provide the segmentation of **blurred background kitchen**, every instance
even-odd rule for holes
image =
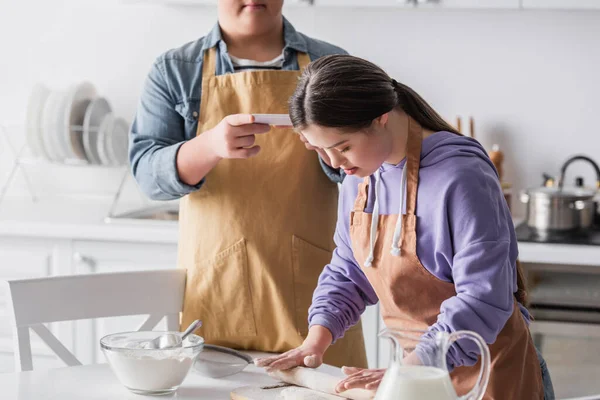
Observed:
[[[531,328],[552,372],[558,398],[600,394],[600,232],[597,222],[597,173],[589,161],[578,159],[566,166],[563,185],[575,195],[570,209],[542,210],[536,196],[551,198],[566,160],[580,154],[600,163],[600,131],[597,124],[600,94],[600,0],[447,0],[406,2],[391,0],[287,0],[283,14],[303,33],[335,44],[379,64],[392,76],[417,90],[450,122],[461,127],[463,134],[473,135],[490,151],[501,150],[504,187],[518,227],[521,258],[528,270],[532,305],[536,319]],[[216,0],[187,0],[175,5],[169,0],[126,1],[112,0],[1,0],[0,9],[0,279],[80,273],[103,272],[175,267],[177,238],[176,203],[152,203],[141,196],[123,159],[126,135],[120,127],[132,121],[144,80],[155,58],[164,51],[205,35],[216,21]],[[95,343],[105,333],[123,330],[137,323],[114,318],[106,320],[51,324],[51,330],[85,362],[103,362]],[[32,109],[41,109],[40,121],[55,120],[44,116],[43,104],[53,93],[60,118],[79,118],[82,125],[87,106],[94,103],[98,111],[84,142],[82,126],[70,128],[56,121],[61,139],[54,143],[59,155],[49,156],[35,150],[30,126]],[[376,307],[365,314],[364,323],[370,365],[387,365],[388,349],[376,336],[380,324]],[[0,372],[13,371],[11,330],[5,314],[0,311]],[[33,348],[35,369],[61,365],[36,337]],[[544,212],[562,213],[562,224],[543,234]],[[102,123],[108,112],[100,98],[110,105],[112,121]],[[523,190],[529,190],[529,204],[520,201]],[[575,213],[590,207],[594,209],[587,217]],[[54,137],[40,137],[42,144]],[[550,191],[536,190],[545,185]]]

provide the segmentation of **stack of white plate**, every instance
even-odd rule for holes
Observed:
[[[78,162],[111,166],[118,166],[126,164],[127,158],[129,124],[122,118],[115,116],[108,101],[98,95],[94,86],[87,81],[70,86],[66,91],[51,90],[41,84],[35,85],[29,98],[26,116],[26,134],[27,142],[34,157],[38,157],[48,161],[61,163]]]

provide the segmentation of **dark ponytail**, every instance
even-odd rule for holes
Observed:
[[[522,265],[519,260],[516,260],[517,284],[517,291],[514,295],[517,301],[523,305],[527,306],[528,297],[527,294],[527,285],[526,276],[524,271]]]
[[[392,80],[398,99],[398,106],[424,128],[434,132],[443,131],[448,131],[460,135],[462,134],[459,132],[442,118],[422,97],[411,88],[394,80]]]
[[[461,134],[449,124],[424,100],[411,88],[390,78],[385,71],[376,65],[364,59],[347,55],[331,55],[320,58],[312,63],[304,70],[296,89],[289,102],[289,112],[295,129],[302,129],[311,124],[328,127],[332,127],[351,132],[368,128],[377,117],[398,107],[420,124],[423,128],[434,131],[449,131],[457,134]]]

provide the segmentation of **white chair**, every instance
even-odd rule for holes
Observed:
[[[56,354],[68,367],[82,364],[43,324],[53,322],[98,318],[150,314],[146,320],[137,330],[152,330],[165,316],[168,330],[176,332],[179,328],[179,314],[182,309],[186,272],[182,269],[181,269],[60,276],[32,279],[4,281],[8,288],[8,299],[7,310],[12,317],[16,371],[31,371],[33,367],[29,329],[31,328]]]

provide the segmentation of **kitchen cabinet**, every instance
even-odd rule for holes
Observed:
[[[518,9],[520,6],[520,0],[286,0],[284,3],[284,8],[300,6],[335,7],[367,7],[371,8],[376,7],[413,8],[444,8],[451,9],[455,8],[476,9]],[[151,4],[174,5],[199,6],[216,6],[218,0],[120,0],[125,4]],[[595,0],[586,0],[592,3]],[[585,3],[585,0],[578,0]]]
[[[98,241],[83,241],[67,239],[57,240],[38,238],[0,236],[0,279],[24,279],[57,275],[176,268],[177,246],[174,242],[166,244]],[[134,316],[95,320],[72,321],[48,324],[50,331],[84,363],[103,362],[97,343],[103,335],[120,331],[135,330],[145,320],[145,316]],[[0,372],[14,371],[12,330],[6,307],[6,293],[0,287]],[[60,367],[64,365],[45,344],[31,331],[32,350],[34,369]],[[165,323],[161,321],[162,329],[166,329]]]
[[[419,7],[446,8],[462,8],[483,9],[487,8],[492,9],[518,9],[520,6],[520,0],[419,0]]]
[[[577,10],[594,10],[592,9],[600,10],[600,0],[521,0],[521,4],[523,9],[554,9]]]
[[[385,7],[401,7],[412,8],[416,5],[410,0],[405,1],[403,0],[314,0],[314,5],[318,7],[345,7],[349,8],[360,7],[368,8]]]
[[[377,367],[379,346],[378,333],[381,327],[379,321],[380,318],[379,313],[379,304],[367,307],[361,318],[362,325],[368,364],[369,367],[373,368]]]
[[[50,241],[37,239],[0,237],[0,278],[5,279],[22,279],[49,276],[54,274],[61,273],[58,263],[61,249],[64,245],[64,241]],[[14,371],[12,329],[9,316],[6,309],[7,301],[7,294],[3,286],[0,289],[0,373]],[[53,352],[32,332],[31,337],[32,352],[34,367],[43,368],[61,365],[59,360],[55,357]],[[55,335],[60,336],[60,332],[68,332],[64,323],[55,323],[48,326]]]
[[[216,6],[219,0],[120,0],[121,3],[126,4],[148,4],[171,5],[177,5],[200,6]]]
[[[597,355],[600,351],[600,265],[598,253],[589,260],[579,258],[579,249],[600,251],[600,246],[571,246],[577,255],[571,254],[571,260],[557,258],[550,260],[532,258],[530,253],[530,261],[522,263],[524,270],[527,274],[529,309],[535,319],[529,325],[536,347],[540,350],[546,361],[551,372],[557,398],[569,398],[600,393],[600,383],[597,378],[600,374],[600,366]],[[548,246],[558,246],[554,244],[544,244]],[[539,244],[529,243],[534,246]]]
[[[308,6],[325,7],[341,7],[354,8],[359,7],[370,8],[389,7],[393,8],[422,9],[553,9],[576,10],[587,10],[600,9],[600,0],[285,0],[284,8],[304,7]],[[196,6],[216,6],[219,0],[119,0],[124,4],[150,4]]]
[[[392,358],[392,352],[393,348],[389,338],[382,338],[378,336],[377,338],[377,359],[376,368],[387,368]],[[385,328],[385,325],[381,316],[379,312],[378,316],[379,322],[379,326],[380,330]]]
[[[385,7],[408,8],[421,8],[425,9],[430,8],[451,9],[455,8],[476,9],[483,9],[487,8],[494,9],[518,9],[520,6],[520,0],[315,0],[315,6],[334,7]]]
[[[151,4],[174,5],[197,6],[216,6],[219,0],[119,0],[124,4]],[[315,0],[285,0],[284,7],[305,6],[310,6]]]
[[[538,321],[532,323],[532,334],[542,334],[544,338],[538,347],[542,353],[551,373],[557,399],[573,398],[583,396],[591,396],[600,393],[600,383],[598,379],[600,375],[600,366],[597,355],[600,354],[600,328],[596,325],[585,323],[573,323]],[[598,399],[599,397],[593,396],[588,399]]]

